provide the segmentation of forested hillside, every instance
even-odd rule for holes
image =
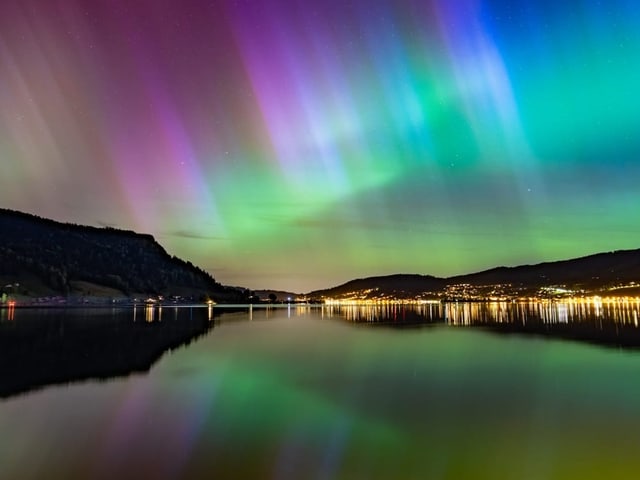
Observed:
[[[22,280],[36,279],[44,286],[59,294],[69,294],[74,290],[74,282],[88,282],[120,291],[126,296],[141,293],[209,296],[220,299],[233,299],[242,295],[239,290],[223,286],[206,272],[190,263],[170,255],[149,235],[110,228],[100,228],[61,223],[27,214],[0,208],[0,280],[4,283],[18,283]]]

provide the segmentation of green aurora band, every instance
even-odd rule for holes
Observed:
[[[0,6],[0,205],[75,223],[110,225],[152,233],[170,252],[202,266],[224,283],[304,292],[363,276],[407,272],[446,276],[492,267],[567,258],[603,251],[638,247],[640,124],[640,9],[635,2],[617,0],[605,2],[445,1],[322,1],[310,8],[305,2],[274,0],[255,2],[169,2],[159,9],[153,1],[119,2],[69,0],[62,5],[28,0]]]

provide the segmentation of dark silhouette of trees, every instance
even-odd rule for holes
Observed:
[[[67,294],[73,289],[72,281],[85,281],[116,289],[129,296],[134,293],[155,294],[167,294],[189,291],[198,296],[206,294],[217,299],[227,299],[241,298],[240,290],[222,286],[211,275],[192,264],[169,254],[150,235],[109,228],[99,228],[60,223],[23,213],[0,209],[0,275],[18,278],[24,275],[34,275],[51,289],[62,294]]]

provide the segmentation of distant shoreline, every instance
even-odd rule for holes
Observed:
[[[462,304],[487,304],[491,303],[512,304],[551,303],[555,304],[570,303],[605,303],[628,302],[640,303],[640,297],[592,296],[594,297],[535,298],[505,299],[447,299],[435,300],[427,302],[403,299],[391,300],[383,302],[338,300],[340,301],[313,303],[306,302],[262,303],[220,303],[192,302],[174,303],[130,301],[121,301],[112,303],[100,302],[71,302],[67,303],[21,302],[0,304],[0,310],[21,309],[113,309],[136,308],[209,308],[222,309],[237,308],[278,309],[294,307],[351,307],[416,306]]]

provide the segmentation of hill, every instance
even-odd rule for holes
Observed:
[[[381,295],[396,298],[412,298],[425,292],[432,291],[436,291],[444,287],[445,283],[445,279],[427,275],[411,274],[393,274],[395,275],[369,277],[352,280],[338,286],[323,290],[314,291],[307,294],[308,298],[340,298],[357,296],[363,299],[377,298]]]
[[[431,276],[399,274],[379,277],[372,277],[354,280],[332,288],[312,292],[307,295],[312,298],[355,298],[360,299],[401,298],[429,298],[433,299],[452,298],[477,299],[495,297],[538,296],[579,293],[584,294],[606,294],[613,291],[636,294],[640,292],[640,249],[600,253],[574,259],[511,267],[498,267],[484,271],[446,278],[440,278]]]
[[[472,274],[457,276],[449,278],[448,282],[479,284],[514,283],[539,287],[539,286],[563,284],[591,289],[606,288],[617,284],[640,280],[640,249],[634,250],[622,250],[595,254],[573,259],[512,267],[500,267]]]
[[[0,286],[12,293],[31,296],[84,294],[99,296],[169,295],[203,298],[207,296],[217,300],[239,300],[242,294],[240,290],[223,286],[207,273],[189,262],[168,254],[152,236],[113,228],[101,228],[62,223],[28,214],[0,208]]]

